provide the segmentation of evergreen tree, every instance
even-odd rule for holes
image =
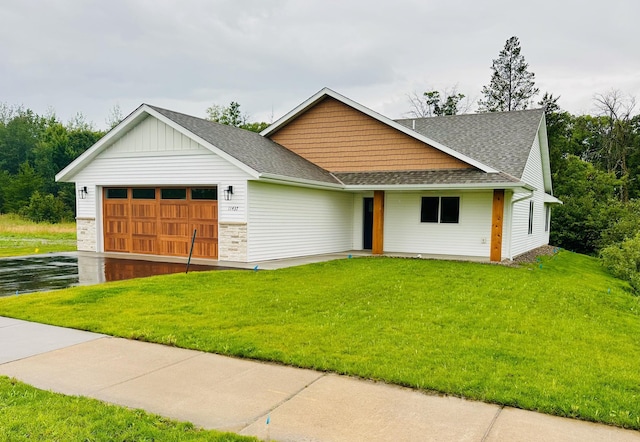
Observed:
[[[499,53],[499,57],[493,60],[492,69],[493,73],[489,85],[485,85],[481,91],[485,98],[478,101],[480,111],[489,112],[518,110],[527,108],[532,97],[539,93],[539,89],[535,87],[534,74],[528,70],[528,66],[521,52],[520,43],[517,37],[514,36],[508,39],[503,50]]]

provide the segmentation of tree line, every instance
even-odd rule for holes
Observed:
[[[53,113],[44,117],[24,107],[0,104],[0,213],[17,213],[35,221],[57,222],[69,220],[73,220],[75,209],[75,189],[72,183],[55,183],[55,174],[60,171],[103,136],[105,132],[94,130],[80,114],[64,125]]]

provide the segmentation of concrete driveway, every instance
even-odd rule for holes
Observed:
[[[113,258],[106,257],[94,254],[79,254],[75,252],[61,253],[5,258],[0,258],[0,296],[6,296],[59,289],[73,286],[97,284],[109,281],[123,280],[163,274],[180,273],[186,271],[186,264],[182,263]],[[198,265],[192,264],[189,268],[189,272],[228,269],[230,267],[220,267],[212,265]]]

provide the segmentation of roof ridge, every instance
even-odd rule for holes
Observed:
[[[437,118],[440,119],[451,119],[467,117],[473,117],[487,115],[491,115],[495,116],[500,115],[520,113],[532,112],[544,112],[544,108],[535,108],[531,109],[523,109],[508,111],[482,112],[469,113],[450,115],[445,115],[439,116],[435,115],[426,117],[410,117],[394,119],[392,120],[398,122],[402,121],[419,120],[428,120]]]

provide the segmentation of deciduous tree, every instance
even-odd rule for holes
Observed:
[[[223,106],[214,104],[206,110],[207,115],[207,119],[218,123],[236,127],[255,132],[260,132],[270,125],[264,122],[248,122],[249,116],[240,110],[240,104],[232,100],[228,106]]]
[[[464,101],[465,95],[457,91],[457,87],[455,85],[453,88],[442,91],[433,90],[425,92],[420,96],[415,92],[408,96],[410,107],[409,115],[416,118],[423,118],[435,116],[454,115],[467,112],[470,107],[469,100]]]

